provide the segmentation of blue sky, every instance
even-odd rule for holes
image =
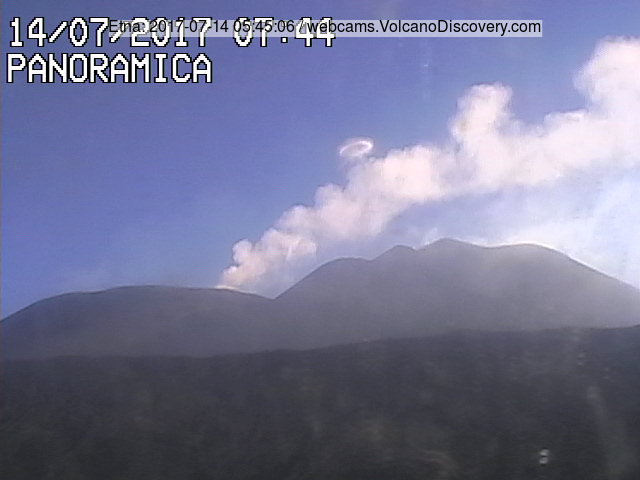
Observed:
[[[209,39],[206,51],[216,64],[213,84],[101,85],[4,83],[2,95],[2,314],[8,314],[40,298],[68,291],[145,283],[212,286],[232,260],[232,246],[244,237],[254,242],[292,205],[313,203],[315,189],[326,183],[345,184],[345,173],[336,150],[348,137],[365,136],[375,139],[377,154],[419,143],[444,141],[459,98],[474,84],[500,82],[513,89],[512,111],[518,118],[535,124],[548,112],[576,109],[585,104],[572,79],[604,36],[640,35],[640,4],[636,1],[603,2],[547,1],[411,2],[407,1],[271,2],[140,1],[136,2],[26,1],[3,3],[3,49],[7,51],[9,18],[43,16],[52,24],[76,16],[146,17],[210,16],[221,18],[262,15],[289,18],[330,16],[343,19],[395,18],[412,19],[543,19],[544,38],[469,39],[337,39],[331,49],[318,45],[305,49],[301,41],[240,49],[229,39]],[[533,192],[481,194],[408,210],[378,234],[361,241],[332,244],[285,278],[280,286],[320,261],[342,255],[372,255],[399,242],[416,244],[440,233],[480,239],[490,237],[486,225],[519,224],[514,217],[539,218],[546,200],[560,196],[562,205],[598,203],[607,192],[633,192],[640,179],[637,168],[621,172],[591,172]],[[464,215],[475,209],[482,225]],[[625,275],[603,260],[613,274]]]

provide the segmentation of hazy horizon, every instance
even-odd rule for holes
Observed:
[[[640,291],[639,287],[614,276],[598,270],[597,268],[554,248],[537,243],[527,242],[520,242],[505,244],[486,245],[464,241],[453,237],[441,237],[427,244],[415,247],[409,245],[397,244],[384,251],[372,256],[343,256],[335,258],[327,262],[328,263],[338,260],[360,259],[364,260],[371,261],[397,248],[407,248],[417,252],[427,248],[432,245],[445,241],[451,241],[488,249],[496,249],[521,246],[533,246],[552,250],[566,256],[570,259],[593,270],[604,275],[615,279]],[[303,280],[309,276],[318,268],[322,267],[325,264],[315,267],[310,271],[305,273],[292,284],[287,286],[284,290],[269,294],[263,294],[222,286],[195,286],[175,284],[141,284],[133,285],[129,284],[113,285],[106,288],[87,289],[73,290],[38,299],[37,301],[56,297],[60,295],[73,294],[96,293],[111,290],[141,287],[179,289],[210,290],[225,290],[252,295],[256,295],[271,300],[275,299],[292,287],[299,281]],[[11,312],[2,312],[2,320],[15,313],[22,310],[30,305],[30,304]]]

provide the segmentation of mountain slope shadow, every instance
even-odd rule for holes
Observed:
[[[408,340],[388,340],[299,352],[288,351],[207,358],[167,357],[75,357],[5,362],[2,416],[0,423],[0,469],[5,479],[26,480],[47,478],[143,480],[232,478],[239,480],[393,479],[524,480],[632,480],[640,477],[640,327],[609,330],[570,329],[538,332],[460,332]]]

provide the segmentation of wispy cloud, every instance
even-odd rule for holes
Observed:
[[[514,117],[509,108],[512,93],[509,87],[501,84],[476,85],[460,99],[457,113],[450,123],[449,140],[439,145],[427,143],[390,151],[380,157],[367,156],[371,149],[363,143],[346,148],[358,154],[349,156],[344,185],[328,184],[317,189],[313,206],[295,206],[288,210],[255,243],[244,239],[233,246],[233,264],[224,271],[219,286],[252,290],[259,290],[302,260],[312,257],[337,244],[355,242],[382,234],[391,221],[412,207],[472,195],[490,194],[515,187],[545,188],[578,173],[600,168],[615,171],[640,167],[640,38],[618,38],[601,41],[592,57],[575,78],[575,84],[586,100],[584,109],[549,114],[538,124],[527,124]],[[540,224],[503,235],[507,239],[529,239],[552,243],[564,235],[593,234],[595,219],[579,219],[572,230],[558,220]]]
[[[451,236],[478,244],[491,246],[518,243],[535,243],[559,250],[582,262],[640,288],[640,191],[640,167],[631,171],[619,171],[614,175],[602,170],[595,170],[589,175],[577,176],[546,187],[514,189],[476,203],[467,200],[455,208],[440,209],[435,217],[425,219],[423,215],[415,215],[409,228],[419,225],[423,228],[421,238],[411,238],[407,234],[408,243],[417,246],[427,244],[442,236]],[[429,230],[427,226],[434,223],[440,227]]]

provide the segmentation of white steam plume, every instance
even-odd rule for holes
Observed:
[[[352,241],[380,234],[391,220],[411,207],[463,195],[493,192],[517,185],[534,186],[548,185],[582,170],[599,167],[624,169],[640,165],[640,38],[616,38],[601,42],[590,60],[578,74],[574,83],[586,99],[586,108],[578,110],[548,114],[540,124],[530,125],[513,118],[509,108],[511,89],[499,84],[473,86],[460,101],[458,111],[450,124],[450,139],[443,145],[424,144],[391,151],[379,158],[365,156],[372,150],[360,145],[366,153],[351,157],[344,187],[330,183],[317,189],[313,206],[295,206],[286,212],[254,243],[244,239],[233,246],[233,264],[224,271],[220,280],[220,287],[255,289],[290,263],[308,257],[337,242]]]
[[[371,138],[363,137],[350,138],[339,148],[338,153],[341,157],[354,160],[367,156],[372,151],[374,144],[373,140]]]

